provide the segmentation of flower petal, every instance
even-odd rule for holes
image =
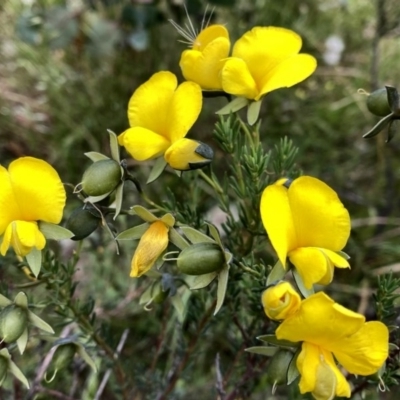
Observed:
[[[307,341],[328,350],[342,346],[344,338],[352,335],[362,328],[365,322],[365,317],[359,314],[347,309],[336,303],[323,292],[319,292],[302,301],[299,311],[292,316],[283,321],[276,331],[276,335],[278,339],[286,339],[294,342]]]
[[[166,138],[148,129],[140,127],[136,127],[132,128],[129,128],[118,137],[119,144],[125,147],[127,151],[131,154],[133,158],[139,161],[143,161],[155,158],[161,156],[171,144]]]
[[[303,281],[306,288],[309,289],[311,288],[313,284],[320,282],[321,279],[325,277],[328,271],[328,266],[329,260],[321,250],[317,248],[309,247],[300,247],[288,253],[288,256],[291,262],[296,268],[300,275]]]
[[[227,29],[222,25],[217,24],[215,25],[211,25],[206,28],[202,30],[196,38],[193,44],[193,50],[204,51],[207,46],[212,42],[220,38],[227,40],[229,44],[229,34]],[[228,54],[226,52],[226,57]],[[229,47],[228,50],[229,52]]]
[[[0,236],[4,232],[9,224],[14,220],[21,218],[21,212],[18,206],[12,186],[9,174],[7,170],[2,166],[0,166]]]
[[[154,221],[140,239],[138,246],[134,254],[131,265],[131,270],[130,277],[139,277],[151,269],[151,268],[163,252],[168,247],[168,228],[162,221]]]
[[[40,220],[51,223],[58,224],[61,220],[66,200],[66,192],[58,174],[54,168],[45,161],[31,157],[25,157],[15,160],[10,164],[8,169],[14,196],[20,211],[18,219],[26,221],[36,221]]]
[[[298,242],[298,247],[318,247],[335,251],[341,250],[345,245],[350,234],[350,219],[349,214],[340,201],[335,191],[323,182],[315,178],[307,176],[302,176],[293,181],[288,190],[288,196]]]
[[[338,254],[333,251],[326,249],[321,249],[335,267],[340,268],[350,268],[350,266],[348,262],[345,258]]]
[[[275,184],[267,187],[264,191],[262,195],[260,206],[262,221],[271,242],[283,266],[286,266],[286,258],[288,252],[297,247],[297,242],[292,213],[289,202],[288,195],[288,190],[283,186],[279,184]]]
[[[172,143],[186,136],[187,133],[199,116],[202,106],[202,94],[200,86],[196,83],[192,82],[183,82],[176,90],[171,100],[168,111],[168,118],[166,132],[167,138],[169,138]],[[153,118],[156,118],[157,114],[154,114]]]
[[[364,324],[362,328],[349,337],[343,338],[340,343],[336,343],[330,349],[334,354],[339,363],[347,370],[351,373],[359,375],[369,375],[375,373],[383,364],[388,356],[388,348],[389,334],[387,326],[378,321],[372,321]]]
[[[228,93],[250,99],[255,99],[259,96],[259,91],[257,87],[256,82],[250,72],[248,66],[245,61],[239,58],[230,57],[226,60],[221,72],[221,81],[223,90]]]
[[[168,138],[167,132],[169,116],[169,108],[171,100],[177,87],[177,79],[175,75],[168,71],[162,71],[152,75],[150,79],[136,89],[131,98],[128,105],[128,114],[129,122],[131,127],[140,127],[145,128],[162,136]]]
[[[306,54],[297,54],[283,61],[277,65],[271,70],[266,73],[260,81],[259,85],[260,91],[260,95],[264,95],[274,90],[284,87],[290,87],[308,78],[315,70],[317,66],[316,60],[313,56]]]

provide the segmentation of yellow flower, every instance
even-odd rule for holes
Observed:
[[[154,264],[167,247],[169,240],[168,238],[169,226],[160,220],[153,222],[141,238],[134,254],[131,265],[131,270],[130,277],[139,277],[151,269]]]
[[[183,52],[179,64],[183,75],[186,80],[198,83],[202,89],[209,90],[218,90],[222,89],[220,73],[225,61],[229,54],[230,46],[229,34],[226,28],[222,25],[211,25],[203,30],[194,37],[189,37],[192,48]]]
[[[350,373],[365,376],[376,373],[384,363],[388,355],[388,328],[382,323],[377,321],[365,322],[365,317],[348,309],[336,303],[324,293],[320,292],[303,300],[298,311],[284,320],[276,331],[276,338],[297,342],[302,342],[302,349],[297,360],[297,367],[301,375],[299,386],[301,393],[311,392],[316,399],[323,400],[330,400],[337,396],[350,397],[351,393],[349,384],[337,366],[333,357]]]
[[[193,82],[185,82],[178,86],[176,76],[167,70],[155,74],[135,91],[129,102],[128,109],[129,122],[131,127],[118,136],[119,144],[125,147],[135,160],[142,161],[156,158],[162,155],[176,142],[185,137],[187,133],[197,119],[202,108],[202,96],[200,86]]]
[[[262,297],[262,302],[264,310],[266,314],[270,319],[279,320],[285,319],[297,311],[301,303],[301,299],[298,293],[293,288],[290,283],[286,282],[281,282],[276,285],[270,287],[263,292]]]
[[[222,86],[225,92],[252,100],[258,101],[266,94],[274,90],[284,87],[290,87],[304,80],[312,74],[316,68],[316,61],[313,56],[306,54],[298,54],[302,45],[302,40],[300,36],[291,30],[277,27],[255,27],[246,33],[234,44],[232,56],[226,60],[221,72]]]
[[[42,160],[30,157],[23,157],[12,162],[9,166],[8,170],[0,165],[0,233],[3,237],[0,249],[0,253],[4,256],[11,245],[18,256],[26,256],[34,248],[42,251],[47,241],[38,226],[38,221],[42,221],[57,224],[61,221],[66,199],[66,194],[59,176],[52,166]]]
[[[297,270],[307,288],[311,288],[314,283],[329,284],[332,280],[335,266],[339,268],[348,268],[349,264],[345,258],[337,252],[343,249],[350,235],[350,218],[348,212],[340,201],[335,191],[318,179],[306,175],[296,179],[290,185],[289,180],[283,179],[268,187],[264,190],[261,201],[261,215],[264,226],[281,263],[285,268],[287,256]]]

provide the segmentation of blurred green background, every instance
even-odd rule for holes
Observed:
[[[318,177],[336,190],[353,218],[353,233],[346,250],[352,257],[352,274],[337,269],[334,283],[327,289],[332,293],[342,293],[345,305],[368,314],[373,312],[367,304],[378,275],[389,270],[400,271],[400,136],[385,144],[386,132],[368,140],[361,138],[378,120],[366,108],[366,96],[358,93],[360,87],[369,92],[385,85],[400,86],[400,8],[396,0],[305,0],[301,1],[263,0],[208,0],[207,14],[212,10],[211,23],[226,23],[233,42],[253,26],[266,25],[282,26],[298,32],[303,38],[303,51],[315,55],[319,64],[316,73],[300,85],[270,93],[262,105],[262,139],[266,148],[273,148],[280,138],[287,136],[300,148],[297,163],[304,174]],[[171,70],[182,80],[178,64],[181,53],[185,48],[168,19],[184,24],[186,19],[181,0],[69,0],[6,0],[0,3],[0,161],[3,166],[16,158],[27,155],[45,159],[57,169],[63,181],[76,185],[90,162],[83,154],[89,150],[109,154],[108,128],[119,134],[128,127],[126,108],[133,91],[158,70]],[[135,282],[127,281],[131,251],[126,251],[117,261],[112,248],[100,234],[87,243],[88,252],[76,277],[80,282],[80,294],[95,296],[97,315],[106,322],[117,343],[123,327],[129,326],[131,330],[124,354],[135,381],[135,399],[154,398],[164,377],[151,361],[157,359],[167,367],[171,362],[168,350],[157,341],[168,314],[164,309],[153,310],[153,319],[137,304],[141,293]],[[255,399],[273,398],[261,370],[253,371],[251,367],[254,357],[243,353],[243,336],[231,322],[219,323],[213,321],[204,333],[207,344],[196,359],[188,365],[171,398],[182,399],[213,399],[217,397],[215,386],[215,353],[220,352],[222,369],[226,371],[233,365],[226,377],[227,392],[238,394],[232,398]],[[216,120],[215,111],[225,104],[224,98],[206,100],[201,116],[188,135],[214,146],[212,132]],[[146,189],[155,199],[167,200],[166,191],[174,192],[176,201],[185,204],[192,181],[187,175],[182,181],[167,174],[162,184],[152,184]],[[207,4],[200,0],[188,0],[187,7],[195,26],[200,26]],[[127,157],[138,179],[144,183],[150,170],[148,165],[139,168],[138,163]],[[54,383],[61,392],[69,393],[73,374]],[[139,202],[132,187],[126,206]],[[199,211],[205,213],[215,205],[209,198]],[[104,392],[105,399],[120,398],[117,390]],[[216,150],[215,165],[223,165],[223,152]],[[86,398],[80,387],[67,398]],[[378,398],[397,398],[395,390]],[[65,216],[76,204],[72,195]],[[237,353],[241,355],[238,364],[231,362]],[[44,390],[40,398],[54,398]],[[247,346],[254,345],[254,337],[248,337]],[[280,396],[278,391],[274,398],[287,398],[287,393]],[[179,353],[179,343],[173,343],[174,350]],[[253,312],[263,318],[259,308]],[[190,317],[185,328],[190,332]],[[35,366],[33,361],[30,367],[34,374]]]

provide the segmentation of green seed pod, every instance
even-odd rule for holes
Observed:
[[[221,270],[225,263],[225,257],[223,252],[219,245],[215,243],[203,242],[205,243],[196,243],[184,249],[179,255],[177,261],[177,266],[180,272],[189,275],[202,275]]]
[[[28,320],[28,313],[26,309],[15,304],[11,304],[3,309],[0,315],[0,332],[1,336],[6,343],[11,343],[17,341],[22,334],[25,330],[27,326]]]
[[[70,239],[78,241],[87,237],[96,230],[99,225],[101,220],[101,216],[97,210],[92,210],[88,208],[81,208],[81,207],[74,210],[69,217],[66,223],[66,228],[73,232],[75,236]]]
[[[367,98],[367,107],[369,111],[373,114],[377,116],[385,116],[391,113],[388,101],[388,97],[386,88],[381,88],[369,94]]]
[[[85,193],[90,196],[100,196],[110,192],[115,189],[120,182],[122,177],[120,164],[116,161],[111,159],[101,160],[94,163],[84,172],[82,180],[82,188]]]
[[[9,368],[9,359],[5,357],[1,356],[0,357],[0,386],[6,376],[7,373]]]
[[[54,354],[51,362],[49,368],[49,370],[59,371],[71,365],[73,359],[77,350],[77,345],[73,343],[63,344],[58,346]]]
[[[271,359],[268,365],[267,370],[267,381],[274,386],[282,384],[286,384],[287,380],[287,373],[290,363],[294,356],[293,352],[285,349],[279,349],[274,355]]]

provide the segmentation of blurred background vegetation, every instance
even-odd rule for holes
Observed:
[[[292,1],[270,0],[208,0],[208,13],[212,10],[211,22],[226,24],[233,42],[254,25],[282,26],[298,32],[303,38],[303,51],[314,55],[319,63],[316,73],[300,85],[268,94],[262,106],[262,139],[266,149],[273,149],[281,137],[288,136],[299,149],[297,164],[304,174],[318,177],[336,190],[352,216],[353,230],[346,252],[352,256],[352,272],[336,270],[335,280],[326,290],[343,304],[372,318],[371,296],[380,274],[400,271],[400,136],[385,144],[385,132],[370,140],[361,138],[378,120],[366,109],[366,96],[357,92],[360,87],[369,92],[386,84],[400,87],[400,8],[397,0],[306,0]],[[127,102],[135,89],[158,70],[171,70],[182,79],[178,64],[184,46],[168,19],[185,23],[185,13],[180,0],[5,0],[0,3],[0,159],[3,166],[18,157],[29,155],[47,160],[57,169],[63,181],[76,185],[90,162],[83,153],[93,150],[109,154],[108,128],[119,134],[128,127],[126,112]],[[113,245],[103,231],[91,236],[74,278],[79,284],[77,290],[81,298],[94,297],[93,306],[104,333],[116,349],[124,329],[131,328],[121,354],[128,376],[132,399],[161,399],[169,378],[168,373],[191,345],[196,356],[189,360],[168,399],[214,399],[226,392],[225,399],[296,398],[296,388],[291,392],[278,390],[273,398],[264,372],[268,359],[244,352],[245,348],[256,344],[255,336],[266,332],[267,327],[256,289],[254,299],[240,299],[240,294],[232,289],[230,293],[232,303],[243,301],[252,312],[237,312],[237,305],[225,306],[220,315],[201,327],[201,339],[192,340],[200,330],[198,318],[204,311],[201,293],[192,296],[191,307],[183,325],[169,320],[169,306],[156,307],[148,314],[138,302],[143,290],[135,280],[128,280],[132,245],[116,257]],[[216,205],[211,197],[196,204],[188,204],[193,188],[193,175],[185,174],[181,180],[168,172],[159,183],[144,188],[152,198],[176,206],[196,223]],[[43,382],[30,392],[29,398],[91,399],[101,377],[95,377],[77,360],[67,373],[60,374],[51,385]],[[226,103],[223,98],[206,100],[200,119],[188,135],[214,146],[219,175],[224,173],[223,152],[216,148],[212,135],[216,118],[214,112]],[[31,345],[30,361],[23,369],[32,381],[44,356],[37,351],[38,342]],[[189,0],[186,5],[193,21],[200,26],[206,6],[206,1]],[[1,259],[0,279],[4,286],[21,274],[19,269],[8,270],[7,259]],[[122,399],[120,383],[112,377],[101,398]],[[126,157],[138,180],[145,183],[151,165],[142,166]],[[10,385],[0,389],[0,398],[24,398],[18,387]],[[132,187],[125,207],[140,203]],[[70,189],[66,217],[76,205]],[[379,398],[399,398],[394,387],[390,393],[379,394]],[[72,250],[65,245],[61,253],[67,260]],[[218,387],[220,371],[225,388]],[[127,220],[122,222],[128,227],[138,222]],[[368,398],[378,398],[373,388]],[[42,298],[40,290],[30,295]],[[60,318],[59,331],[64,324]]]

